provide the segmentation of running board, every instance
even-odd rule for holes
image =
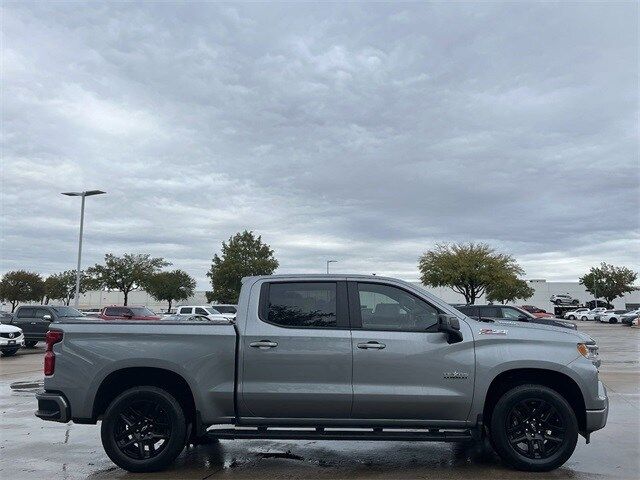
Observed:
[[[363,429],[358,430],[352,429],[325,428],[307,429],[288,429],[259,427],[257,428],[244,428],[212,429],[207,431],[207,437],[219,439],[266,439],[275,440],[279,439],[286,440],[292,439],[311,440],[342,440],[417,441],[458,442],[472,440],[473,436],[471,430],[443,430],[437,429],[415,430],[381,429],[383,428]]]

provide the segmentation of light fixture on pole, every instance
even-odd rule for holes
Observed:
[[[327,260],[326,263],[326,273],[329,274],[329,264],[332,263],[337,263],[337,260]]]
[[[86,197],[96,195],[105,194],[106,192],[99,190],[89,190],[91,191],[73,192],[63,192],[62,195],[71,196],[78,196],[82,197],[81,204],[81,213],[80,224],[79,239],[78,252],[76,276],[75,301],[75,307],[79,308],[79,296],[81,269],[81,254],[82,250],[83,228],[84,221],[85,199]]]

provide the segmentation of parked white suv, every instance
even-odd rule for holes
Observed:
[[[581,318],[581,316],[589,312],[591,310],[588,308],[577,308],[579,309],[569,311],[564,314],[563,318],[565,318],[571,320],[575,320]]]
[[[211,306],[203,305],[188,305],[184,306],[177,307],[176,314],[183,316],[200,315],[205,316],[213,320],[235,320],[235,315],[224,314],[219,311]]]
[[[551,304],[560,305],[579,305],[579,300],[574,298],[568,294],[555,294],[550,297]]]
[[[25,345],[23,333],[21,329],[12,325],[8,325],[0,323],[0,351],[3,356],[13,356],[19,349]]]

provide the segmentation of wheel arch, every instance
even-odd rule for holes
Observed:
[[[112,371],[101,382],[94,397],[92,409],[92,420],[96,421],[106,410],[112,401],[120,394],[129,388],[145,386],[152,386],[161,388],[173,395],[183,408],[185,416],[189,422],[196,424],[198,413],[195,398],[189,384],[183,376],[169,369],[156,367],[127,367]]]
[[[483,406],[483,421],[484,425],[490,425],[493,410],[499,398],[507,391],[519,385],[528,384],[536,384],[545,386],[554,390],[564,397],[574,410],[580,431],[586,431],[586,408],[582,391],[576,381],[567,374],[553,370],[541,368],[516,368],[501,372],[492,381],[486,393]]]

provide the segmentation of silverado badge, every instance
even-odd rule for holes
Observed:
[[[507,330],[503,329],[482,328],[479,332],[480,335],[507,335]]]
[[[444,372],[443,374],[443,378],[448,379],[464,379],[468,378],[469,374],[465,372],[461,372],[456,371],[452,372]]]

